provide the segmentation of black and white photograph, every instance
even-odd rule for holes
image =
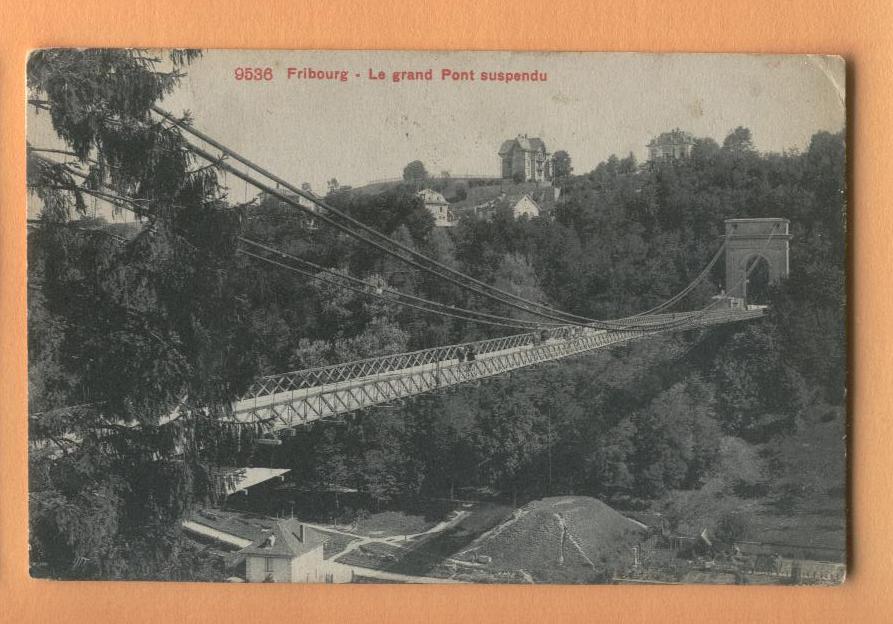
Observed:
[[[366,583],[839,585],[847,571],[846,70],[842,57],[816,55],[51,48],[31,51],[27,64],[27,272],[29,569],[35,579],[244,583]]]

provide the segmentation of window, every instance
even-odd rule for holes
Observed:
[[[272,557],[265,557],[265,572],[273,572],[274,570],[274,561]]]

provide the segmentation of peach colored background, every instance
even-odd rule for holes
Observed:
[[[893,457],[891,453],[891,374],[890,323],[891,210],[890,201],[891,166],[893,79],[893,4],[887,0],[824,2],[729,0],[721,2],[612,0],[608,2],[520,0],[510,3],[475,0],[376,2],[119,1],[71,0],[65,2],[0,0],[0,317],[0,398],[4,409],[0,419],[0,622],[179,622],[183,621],[342,622],[556,622],[583,621],[876,622],[893,620],[893,596],[890,589],[893,543]],[[27,49],[50,46],[94,46],[327,48],[720,51],[841,54],[848,62],[851,266],[851,398],[852,556],[848,582],[840,588],[456,586],[258,586],[128,583],[62,583],[31,580],[27,574],[27,497],[25,287],[24,63]]]

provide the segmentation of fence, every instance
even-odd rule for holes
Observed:
[[[636,555],[635,566],[621,575],[615,575],[616,581],[680,581],[688,572],[698,572],[710,574],[728,574],[758,582],[789,582],[793,584],[830,584],[843,582],[846,570],[844,563],[808,559],[800,556],[784,557],[774,552],[770,555],[760,551],[779,551],[789,553],[808,548],[837,552],[839,549],[788,544],[747,541],[736,543],[739,548],[737,554],[716,560],[696,556],[693,560],[679,557],[680,553],[691,550],[700,541],[695,537],[653,534],[635,547]],[[755,551],[747,553],[747,548]]]

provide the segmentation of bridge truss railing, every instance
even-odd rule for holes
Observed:
[[[461,352],[470,348],[478,355],[482,355],[526,345],[533,345],[539,340],[565,339],[583,332],[591,332],[595,330],[570,326],[563,326],[503,337],[370,358],[332,365],[317,367],[262,377],[253,384],[238,400],[244,400],[266,395],[320,386],[433,363],[458,359]],[[651,327],[673,322],[683,322],[690,313],[656,314],[645,318],[611,321],[619,328],[634,327],[637,332],[650,331]]]
[[[571,327],[560,327],[544,330],[545,335],[538,332],[525,333],[481,341],[477,341],[371,358],[344,363],[301,370],[263,377],[253,384],[240,400],[271,394],[320,386],[433,363],[451,360],[458,360],[460,353],[469,348],[473,349],[477,355],[481,355],[534,343],[537,339],[555,339],[567,335],[571,331]]]
[[[560,334],[558,328],[544,341],[532,341],[533,334],[524,334],[482,342],[487,344],[474,361],[459,362],[455,356],[462,344],[404,354],[390,358],[379,358],[363,361],[367,375],[346,379],[327,377],[325,383],[297,388],[275,387],[266,394],[243,398],[234,404],[234,418],[241,423],[257,423],[271,430],[284,429],[425,393],[510,372],[519,369],[599,349],[673,329],[689,329],[752,319],[763,315],[763,310],[723,310],[681,320],[681,325],[655,324],[655,329],[599,330],[566,331]],[[373,361],[386,359],[397,368],[385,369],[385,363]],[[438,353],[445,357],[435,358]]]

